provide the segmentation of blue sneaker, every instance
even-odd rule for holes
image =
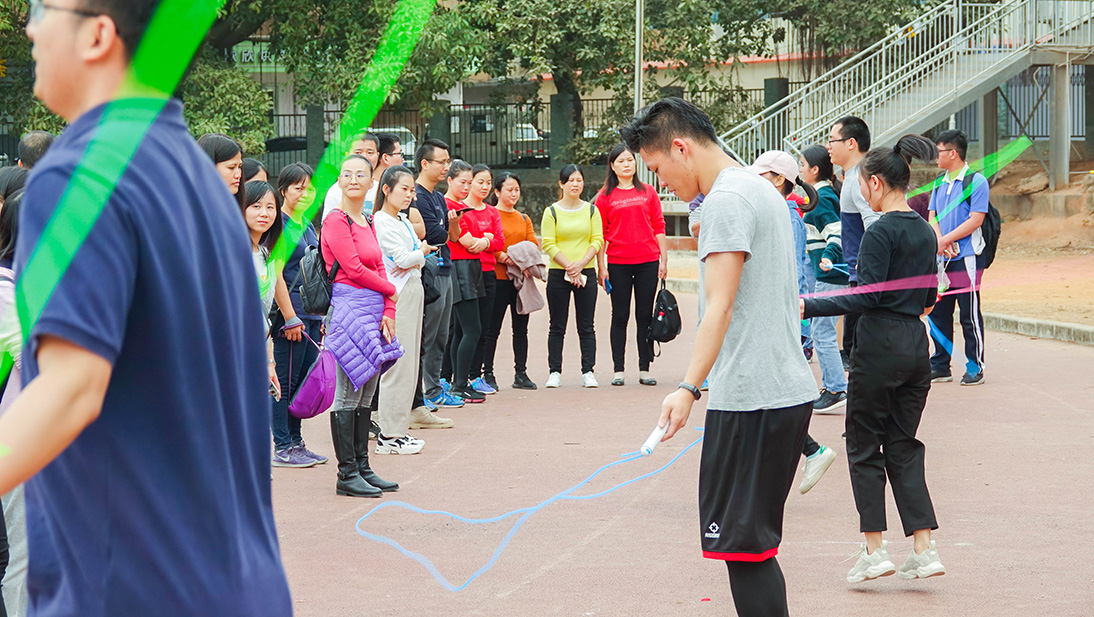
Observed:
[[[424,399],[423,404],[430,412],[436,412],[438,408],[438,407],[429,401]]]
[[[492,387],[481,377],[474,380],[471,384],[472,388],[487,395],[496,394],[497,390]]]
[[[451,385],[446,379],[442,378],[439,381],[443,392],[446,393],[450,392],[451,388]]]
[[[439,408],[459,408],[464,406],[464,401],[460,398],[447,392],[442,392],[442,394],[432,399],[427,399],[427,403],[433,404]]]

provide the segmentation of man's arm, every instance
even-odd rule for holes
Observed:
[[[704,288],[705,292],[705,311],[697,332],[693,353],[684,381],[698,387],[707,377],[720,351],[731,320],[734,303],[745,260],[745,252],[711,253],[705,260]],[[695,399],[690,391],[678,389],[664,399],[658,426],[669,425],[664,439],[669,439],[686,423]]]
[[[0,444],[4,444],[6,453],[0,460],[0,493],[5,494],[37,473],[52,461],[77,438],[82,431],[99,416],[113,369],[109,361],[98,355],[58,337],[47,335],[41,338],[37,356],[40,373],[24,390],[0,419]]]

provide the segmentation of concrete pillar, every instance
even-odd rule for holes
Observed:
[[[789,95],[789,78],[766,78],[764,82],[764,106],[768,108],[786,99]],[[775,113],[778,117],[775,123],[775,129],[768,137],[769,141],[765,145],[765,150],[773,150],[782,149],[782,142],[789,131],[787,113],[783,108],[779,108]]]
[[[1085,73],[1085,139],[1087,156],[1094,156],[1094,65],[1087,65],[1084,67]]]
[[[1049,154],[1050,189],[1065,188],[1069,183],[1070,134],[1069,111],[1070,85],[1069,66],[1065,64],[1051,67],[1051,77],[1049,102],[1050,108]]]
[[[443,110],[430,117],[428,121],[427,132],[429,138],[437,139],[442,141],[452,147],[451,132],[451,126],[449,110],[449,105],[447,101],[443,101],[444,105]],[[420,146],[421,140],[418,141]]]
[[[573,96],[566,94],[555,94],[550,97],[551,115],[550,148],[550,159],[552,168],[560,167],[569,162],[564,153],[564,147],[574,138],[574,111]]]
[[[978,131],[981,148],[981,157],[986,158],[998,151],[999,132],[998,111],[998,88],[991,90],[981,99],[978,112]],[[987,174],[993,175],[998,169],[986,169]]]
[[[322,107],[317,105],[310,105],[305,108],[306,114],[306,136],[307,160],[308,164],[314,167],[318,164],[323,154],[325,148],[324,141],[324,115]]]

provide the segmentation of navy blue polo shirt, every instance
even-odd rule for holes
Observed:
[[[42,335],[63,338],[108,360],[114,366],[101,413],[61,455],[26,484],[30,615],[118,616],[123,615],[291,615],[292,608],[276,535],[271,501],[268,385],[263,330],[255,316],[261,309],[249,240],[239,209],[212,164],[187,131],[180,102],[171,101],[152,125],[98,220],[53,293],[24,350],[24,385],[38,376],[37,353]],[[136,132],[142,127],[134,115],[100,127],[103,107],[97,107],[69,125],[30,176],[21,215],[16,270],[21,275],[77,164],[81,161],[95,130]]]
[[[444,276],[449,276],[451,267],[451,256],[448,244],[448,237],[449,227],[447,202],[445,200],[444,195],[435,190],[430,191],[416,182],[415,186],[416,192],[414,206],[418,209],[426,228],[425,241],[431,245],[439,247],[438,252],[441,262],[438,273]]]

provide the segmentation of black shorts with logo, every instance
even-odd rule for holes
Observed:
[[[707,411],[699,478],[699,502],[701,541],[704,557],[721,560],[759,562],[775,556],[780,545],[785,502],[792,486],[814,404],[810,401],[793,407],[746,412]]]

